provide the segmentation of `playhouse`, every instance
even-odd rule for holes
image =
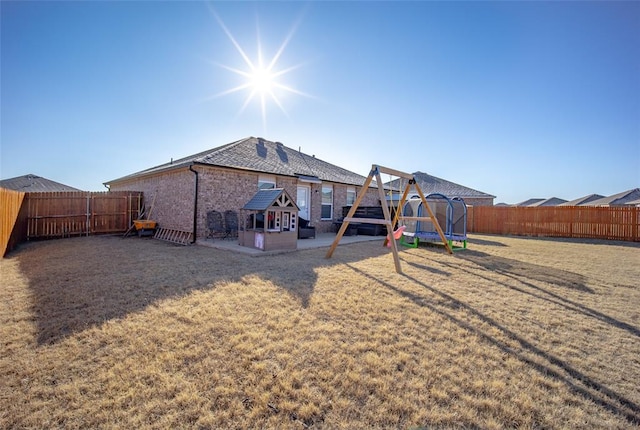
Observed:
[[[259,190],[253,197],[242,209],[240,218],[242,223],[238,232],[238,240],[240,245],[265,251],[280,250],[297,250],[298,228],[298,207],[288,193],[281,188]]]
[[[400,243],[406,246],[417,247],[420,240],[431,241],[442,241],[441,237],[432,220],[424,218],[426,211],[424,207],[424,201],[430,208],[451,249],[467,249],[467,230],[466,226],[467,216],[467,208],[463,199],[456,197],[451,199],[442,194],[434,193],[425,196],[425,200],[414,198],[406,201],[402,209],[402,223],[405,227]]]

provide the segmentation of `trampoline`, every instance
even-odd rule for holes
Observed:
[[[445,236],[450,247],[454,250],[467,249],[467,208],[463,199],[459,197],[449,198],[439,193],[433,193],[424,197],[427,202]],[[420,240],[434,242],[442,240],[432,221],[428,220],[402,220],[402,225],[406,226],[401,239],[401,244],[414,248],[418,246]],[[428,211],[424,209],[422,199],[414,198],[405,203],[402,210],[402,217],[428,217]]]

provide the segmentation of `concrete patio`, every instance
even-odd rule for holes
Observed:
[[[242,253],[253,256],[258,256],[271,255],[307,249],[320,248],[324,247],[329,248],[335,239],[337,233],[318,233],[315,238],[299,239],[297,242],[297,250],[262,251],[258,249],[239,245],[237,238],[229,239],[212,239],[198,240],[196,244],[214,248]],[[383,236],[354,235],[356,236],[343,236],[340,241],[339,246],[355,243],[369,241],[377,241],[381,247],[386,237]]]

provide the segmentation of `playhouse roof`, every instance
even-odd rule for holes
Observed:
[[[299,209],[293,200],[285,190],[281,188],[276,188],[272,189],[263,189],[258,191],[245,205],[243,209],[249,210],[264,211],[274,206],[279,206],[283,207]]]
[[[32,174],[28,174],[22,176],[6,179],[0,181],[0,187],[16,191],[25,192],[59,192],[82,191],[82,190],[63,184],[51,180]]]
[[[295,177],[306,182],[319,182],[323,181],[361,186],[365,183],[366,177],[321,160],[316,157],[288,147],[279,142],[274,142],[258,137],[250,137],[176,160],[114,180],[105,183],[108,184],[178,168],[183,168],[193,164],[207,165],[253,171],[263,173]]]

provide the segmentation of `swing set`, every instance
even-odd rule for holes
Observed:
[[[351,222],[358,223],[380,224],[386,226],[388,234],[383,245],[391,247],[397,274],[402,272],[398,251],[397,241],[402,235],[401,227],[394,233],[393,226],[397,225],[399,220],[410,221],[428,221],[432,222],[448,253],[452,255],[453,251],[442,229],[439,225],[435,215],[429,206],[420,188],[413,175],[374,164],[360,192],[345,218],[331,246],[326,254],[326,258],[330,258]],[[384,215],[384,219],[358,218],[353,217],[363,198],[375,178]],[[394,212],[393,219],[387,203],[381,173],[395,176],[408,181],[397,208]],[[420,198],[429,216],[402,216],[402,210],[412,188]],[[393,205],[393,198],[390,203]]]

